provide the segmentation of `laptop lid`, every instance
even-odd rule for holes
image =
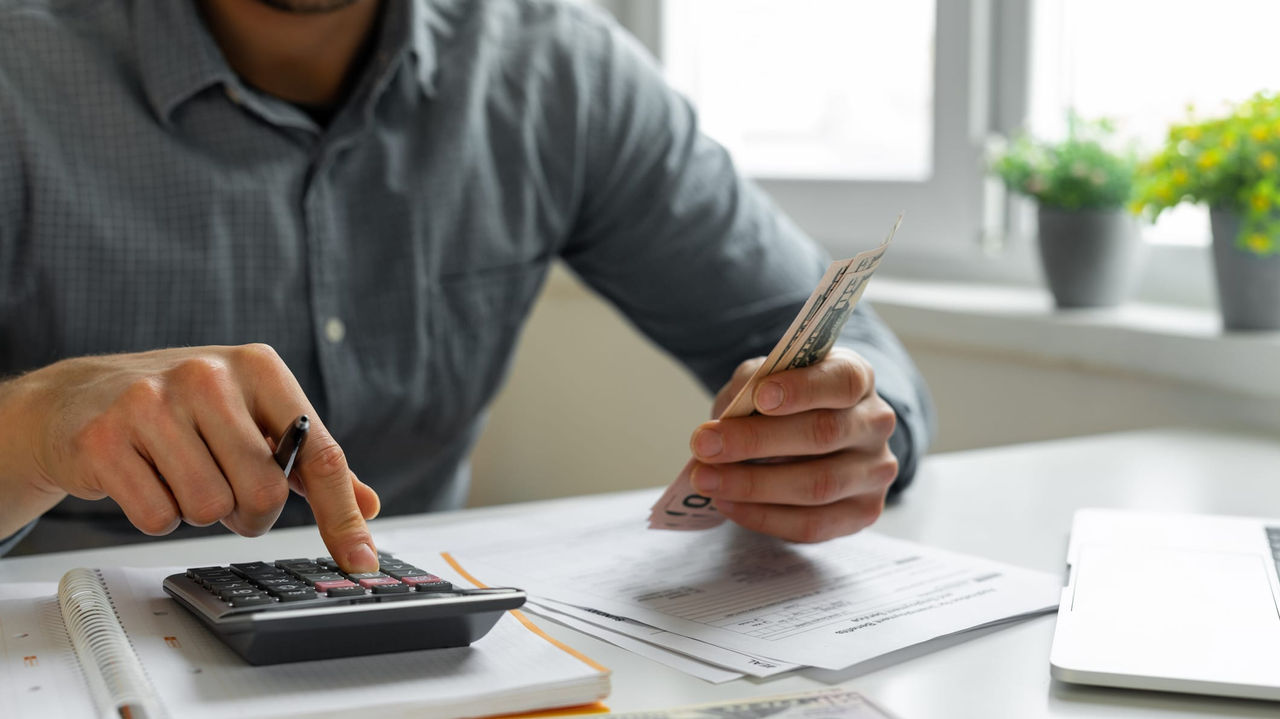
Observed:
[[[1274,527],[1280,548],[1280,520],[1213,516],[1142,513],[1117,510],[1087,509],[1075,513],[1068,552],[1068,583],[1063,591],[1050,659],[1052,677],[1075,683],[1280,700],[1280,589],[1267,528]]]

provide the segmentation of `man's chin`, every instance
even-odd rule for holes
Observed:
[[[260,3],[279,11],[300,14],[319,14],[340,10],[355,4],[362,0],[256,0]]]

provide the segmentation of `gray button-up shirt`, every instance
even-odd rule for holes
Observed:
[[[192,345],[268,342],[283,356],[363,480],[379,490],[386,514],[458,507],[465,495],[468,453],[509,361],[519,331],[552,262],[561,259],[651,338],[716,389],[742,359],[768,352],[820,276],[828,259],[735,172],[725,151],[698,133],[694,114],[632,40],[588,8],[531,0],[387,1],[371,53],[346,102],[324,127],[300,109],[248,86],[229,68],[191,0],[32,0],[0,3],[0,375],[30,370],[70,356]],[[900,414],[895,446],[908,479],[930,433],[927,393],[901,347],[867,309],[857,312],[843,340],[873,362],[880,392]],[[44,548],[141,539],[111,503],[70,499],[45,516],[27,541]],[[280,524],[308,521],[305,502],[288,506]]]

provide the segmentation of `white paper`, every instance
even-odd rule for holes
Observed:
[[[58,588],[58,582],[12,582],[0,584],[0,601],[15,599],[30,599],[45,598],[56,596]]]
[[[538,604],[573,617],[588,624],[641,639],[647,643],[656,644],[682,654],[734,671],[761,678],[769,677],[799,668],[797,664],[780,662],[727,649],[644,624],[628,618],[609,614],[593,609],[577,607],[549,599],[537,599]]]
[[[0,602],[0,708],[0,717],[93,717],[96,713],[66,630],[61,621],[54,583],[47,594],[35,599],[7,599]]]
[[[1049,611],[1058,604],[1059,584],[1057,577],[867,532],[815,545],[790,544],[727,525],[698,534],[650,532],[630,517],[610,517],[584,510],[580,527],[566,522],[534,536],[477,543],[453,553],[465,567],[490,582],[520,586],[534,596],[608,612],[725,648],[797,664],[837,670],[921,642],[1014,617]]]
[[[524,606],[530,612],[615,645],[651,660],[711,683],[718,684],[744,677],[742,673],[727,670],[638,639],[605,627],[597,626],[542,605],[530,602]]]

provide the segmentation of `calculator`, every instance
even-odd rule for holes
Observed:
[[[381,554],[379,572],[346,574],[331,557],[284,559],[192,568],[165,578],[162,588],[249,663],[259,665],[405,651],[466,646],[486,635],[505,611],[523,606],[527,595],[515,588],[461,589],[433,574],[389,555]]]

